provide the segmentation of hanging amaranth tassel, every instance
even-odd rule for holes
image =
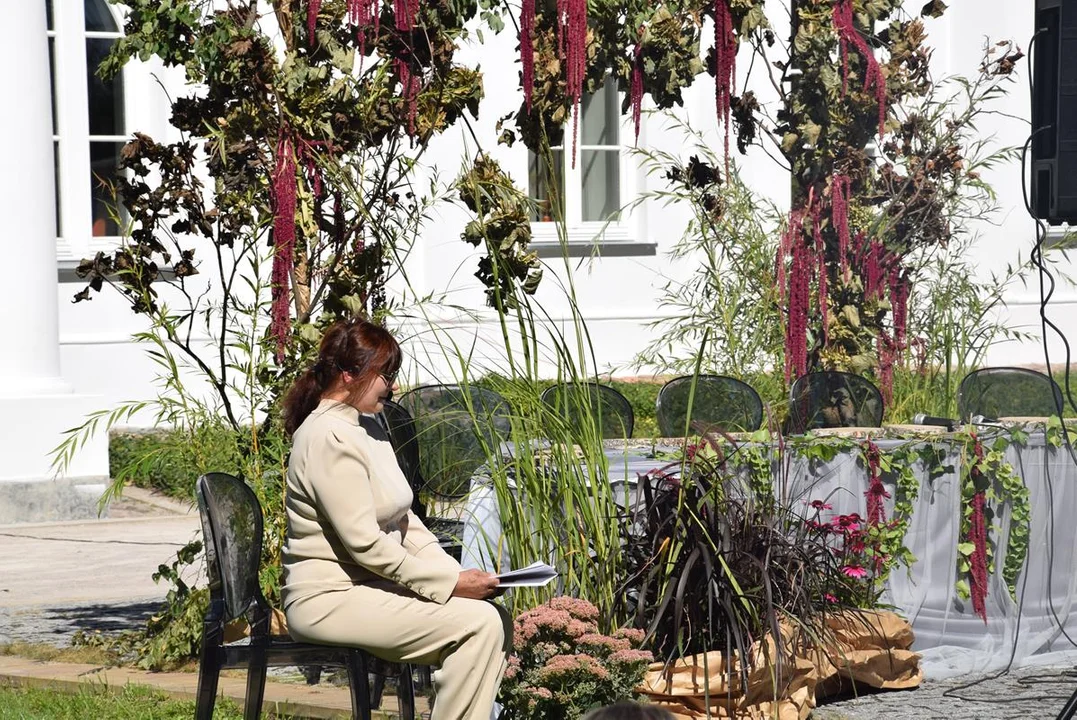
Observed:
[[[790,266],[787,277],[788,287],[786,294],[788,313],[785,342],[785,376],[787,382],[806,373],[807,361],[807,347],[806,342],[807,322],[810,300],[810,286],[812,271],[812,266],[809,260],[809,250],[804,238],[805,211],[800,208],[791,212],[787,232],[787,238],[783,238],[783,244],[790,248],[791,256]]]
[[[419,10],[419,0],[394,0],[394,17],[397,30],[404,32],[411,32],[415,26]]]
[[[575,168],[581,98],[584,85],[586,70],[587,36],[587,0],[557,0],[558,30],[559,49],[565,67],[566,93],[573,103],[573,134],[571,167]]]
[[[642,95],[643,96],[642,40],[645,28],[641,25],[638,32],[636,45],[633,52],[633,60],[631,77],[630,98],[634,128],[634,142],[638,145],[638,137],[640,130]]]
[[[347,13],[348,21],[357,27],[357,33],[360,44],[360,54],[365,56],[365,48],[367,37],[367,30],[372,27],[375,38],[380,30],[380,0],[347,0]]]
[[[984,509],[986,498],[983,489],[973,493],[970,504],[972,509],[967,540],[973,544],[974,549],[969,557],[970,573],[970,592],[974,613],[987,623],[986,605],[985,601],[988,592],[987,537]],[[972,433],[974,459],[969,471],[970,480],[974,487],[982,476],[981,464],[984,458],[983,446],[976,434]]]
[[[883,288],[882,282],[886,274],[886,249],[878,240],[871,240],[867,245],[863,257],[861,271],[864,277],[864,298],[869,299],[874,299],[882,296]]]
[[[818,292],[818,312],[820,319],[822,344],[826,346],[828,337],[828,285],[826,248],[821,223],[821,203],[815,202],[811,208],[812,227],[816,265]]]
[[[286,128],[282,128],[279,136],[272,179],[271,193],[274,212],[273,228],[274,248],[271,278],[271,335],[276,339],[276,350],[275,359],[279,365],[283,361],[290,334],[290,276],[293,268],[296,233],[296,207],[297,185],[295,147],[289,132]]]
[[[880,328],[877,337],[877,348],[879,363],[879,381],[880,391],[885,405],[891,404],[893,397],[893,372],[898,356],[896,344],[894,340],[884,329]]]
[[[855,26],[852,0],[835,0],[832,12],[832,20],[834,28],[838,35],[843,67],[843,97],[847,89],[848,67],[848,44],[852,43],[863,57],[866,68],[863,88],[866,92],[870,86],[874,85],[875,98],[878,104],[878,133],[881,140],[885,131],[886,103],[886,82],[880,66],[870,48]]]
[[[907,274],[901,271],[900,267],[895,263],[890,272],[888,281],[892,310],[894,333],[894,341],[898,352],[904,350],[906,344],[907,324],[907,304],[909,292],[909,285]]]
[[[848,176],[841,174],[835,174],[832,179],[831,188],[831,194],[832,224],[838,237],[838,248],[840,271],[843,277],[848,269],[849,238],[848,209],[848,196],[851,182]]]
[[[398,57],[395,61],[396,70],[401,87],[401,96],[407,104],[408,130],[408,135],[415,135],[415,122],[417,111],[417,100],[421,84],[421,78],[413,73],[406,57]]]
[[[535,14],[535,0],[522,0],[519,38],[521,58],[523,87],[525,99],[526,112],[531,113],[534,78],[534,36]]]
[[[870,530],[885,525],[886,517],[884,500],[891,497],[882,480],[881,455],[879,447],[869,439],[864,441],[863,449],[869,477],[869,487],[865,492],[867,516],[867,529],[870,535]],[[877,541],[872,545],[876,551],[873,555],[874,572],[879,573],[883,568],[884,558],[883,553],[878,552],[879,546]]]
[[[321,8],[322,0],[309,0],[307,17],[308,37],[308,41],[310,46],[314,45],[317,16]]]
[[[731,99],[735,89],[735,66],[737,45],[732,16],[728,0],[714,0],[715,42],[715,83],[716,109],[718,121],[724,124],[725,132],[724,142],[727,173],[728,169],[730,122]]]

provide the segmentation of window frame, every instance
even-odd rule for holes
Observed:
[[[117,28],[117,32],[87,31],[84,2],[65,0],[52,0],[52,27],[46,30],[53,43],[51,78],[53,89],[55,126],[53,136],[57,170],[57,193],[59,206],[57,236],[57,260],[63,264],[74,262],[100,251],[111,251],[121,242],[119,235],[93,236],[93,194],[88,179],[91,169],[90,142],[106,142],[127,143],[127,135],[94,135],[90,134],[87,41],[94,38],[113,39],[123,36],[124,17],[111,3],[103,2]],[[127,71],[121,71],[118,81],[123,90],[124,130],[130,125],[129,99],[131,90]]]
[[[603,255],[654,255],[655,244],[642,241],[640,230],[643,214],[640,206],[630,207],[627,198],[635,198],[642,181],[639,168],[632,162],[626,138],[632,138],[632,123],[619,112],[615,113],[618,145],[584,145],[581,138],[576,147],[575,163],[572,162],[572,127],[576,108],[572,107],[565,122],[562,144],[550,149],[563,151],[564,163],[564,197],[566,238],[570,256],[578,257],[592,254],[596,250]],[[618,151],[618,164],[619,217],[615,220],[595,221],[583,221],[583,167],[582,158],[584,150]],[[531,221],[532,247],[543,258],[562,254],[561,235],[558,221]],[[645,142],[645,128],[642,122],[638,144]],[[535,153],[527,149],[527,163],[529,168]],[[623,93],[617,88],[618,106]],[[529,180],[528,193],[532,192]],[[582,137],[582,121],[579,132]]]

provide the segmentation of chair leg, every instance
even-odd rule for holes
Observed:
[[[352,717],[356,720],[371,720],[371,710],[369,702],[370,694],[369,677],[368,679],[366,657],[363,651],[356,649],[349,649],[347,659],[347,666],[352,707]]]
[[[255,651],[252,655],[247,674],[247,685],[244,712],[244,720],[257,720],[260,716],[263,702],[267,671],[267,660],[264,652]]]
[[[371,710],[380,708],[386,680],[386,676],[376,671],[371,688],[370,701]]]
[[[205,625],[200,656],[195,720],[212,720],[218,688],[218,684],[222,661],[219,650],[220,636],[219,624],[207,621]]]
[[[398,709],[401,720],[415,720],[415,706],[414,687],[412,671],[412,666],[409,664],[402,664],[400,668],[397,693],[398,701]]]
[[[308,685],[317,685],[320,681],[323,668],[321,665],[307,665],[301,667],[301,671]]]

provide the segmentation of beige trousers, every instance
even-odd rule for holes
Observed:
[[[289,633],[296,640],[316,643],[358,647],[386,660],[438,666],[432,675],[436,697],[430,720],[489,720],[510,649],[512,630],[511,620],[504,610],[490,602],[453,597],[443,605],[418,597],[395,583],[386,582],[355,586],[345,591],[334,591],[299,599],[286,608]]]

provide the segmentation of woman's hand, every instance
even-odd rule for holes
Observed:
[[[451,596],[473,599],[486,599],[494,596],[499,583],[496,575],[475,569],[462,570]]]

